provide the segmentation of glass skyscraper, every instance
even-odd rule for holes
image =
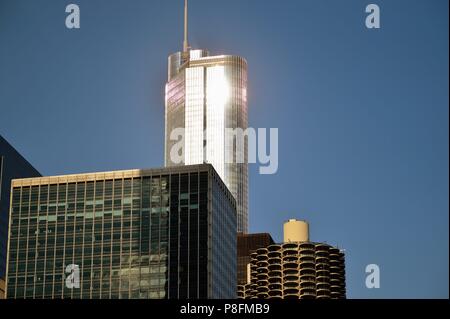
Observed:
[[[213,298],[235,298],[237,281],[236,248],[236,201],[210,164],[197,165],[145,170],[134,170],[13,180],[7,277],[7,298],[81,298],[97,299],[134,298],[151,299],[176,298],[182,299]],[[78,276],[71,277],[71,286],[66,282],[76,269]]]
[[[212,164],[235,198],[237,203],[237,223],[238,231],[246,233],[248,229],[248,151],[247,139],[242,143],[227,143],[226,136],[226,129],[241,129],[245,131],[248,125],[247,104],[247,64],[244,58],[229,55],[211,56],[207,50],[192,50],[187,43],[187,8],[185,8],[185,38],[183,51],[170,55],[168,59],[168,81],[166,85],[165,112],[165,166],[188,165],[206,163]],[[174,147],[179,141],[175,135],[171,137],[172,133],[179,128],[184,128],[184,135],[182,161],[175,161],[171,153]]]
[[[32,177],[41,176],[39,172],[25,159],[0,135],[0,279],[5,277],[6,271],[7,241],[8,243],[8,226],[9,216],[11,180],[15,178]]]

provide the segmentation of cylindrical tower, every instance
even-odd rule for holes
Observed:
[[[291,219],[284,223],[284,241],[285,243],[292,242],[308,242],[309,240],[309,224],[305,221],[293,219]]]

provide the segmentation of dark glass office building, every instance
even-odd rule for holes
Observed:
[[[0,135],[0,278],[4,278],[6,273],[6,259],[8,236],[7,238],[8,231],[10,199],[11,180],[15,178],[32,177],[41,176],[37,170],[26,160]]]
[[[159,299],[168,298],[235,298],[237,281],[236,246],[236,202],[211,165],[197,165],[145,170],[135,170],[14,180],[13,186],[7,280],[7,298],[143,298]]]

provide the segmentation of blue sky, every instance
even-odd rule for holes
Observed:
[[[250,166],[250,231],[270,232],[277,241],[282,240],[282,223],[289,218],[307,219],[310,223],[312,240],[327,242],[346,249],[348,293],[349,298],[449,298],[449,246],[449,185],[448,0],[400,1],[289,0],[271,1],[243,0],[190,0],[190,42],[193,47],[209,49],[213,54],[236,54],[246,58],[249,65],[249,124],[253,127],[279,128],[279,169],[276,175],[259,175],[257,165]],[[42,174],[49,175],[134,168],[158,167],[163,165],[164,133],[164,88],[168,55],[182,46],[182,0],[39,0],[0,0],[0,133],[26,157]],[[375,3],[381,7],[381,30],[368,30],[365,26],[365,5]],[[81,30],[65,29],[65,5],[77,3],[81,10]],[[377,263],[381,270],[381,289],[365,288],[365,265]]]

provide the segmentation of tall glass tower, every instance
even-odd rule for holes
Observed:
[[[205,163],[211,163],[235,198],[237,203],[237,231],[246,233],[248,229],[248,171],[247,138],[241,145],[237,140],[227,144],[226,130],[247,129],[248,124],[247,107],[247,63],[242,57],[229,55],[211,56],[208,51],[191,49],[188,43],[187,30],[187,0],[185,0],[185,10],[183,51],[172,54],[168,59],[168,81],[166,85],[165,112],[165,166],[189,165]],[[173,149],[179,143],[184,143],[180,153],[181,161],[173,159]],[[178,138],[175,129],[184,129],[184,142]]]

